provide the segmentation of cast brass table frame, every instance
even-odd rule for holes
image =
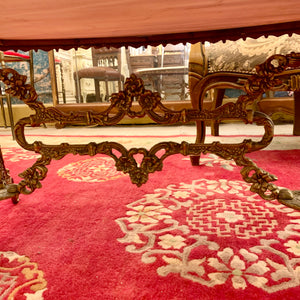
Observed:
[[[147,182],[149,173],[162,170],[163,166],[163,160],[168,156],[179,153],[186,156],[191,156],[209,153],[213,153],[227,160],[233,159],[237,165],[242,167],[241,174],[244,180],[249,183],[251,191],[259,195],[266,200],[277,200],[289,206],[299,209],[298,199],[299,193],[284,188],[280,188],[273,183],[278,178],[258,167],[251,159],[247,158],[245,154],[262,149],[269,145],[272,141],[274,124],[268,116],[250,109],[264,92],[268,90],[300,90],[299,76],[295,76],[290,80],[284,82],[277,76],[288,70],[300,66],[300,53],[292,53],[286,56],[280,55],[274,55],[265,62],[257,67],[257,73],[248,79],[245,85],[246,95],[241,95],[235,103],[230,102],[214,110],[183,109],[176,111],[170,110],[163,105],[160,94],[144,89],[143,81],[133,74],[125,82],[124,90],[111,95],[111,104],[105,111],[96,113],[92,111],[71,113],[64,113],[54,107],[46,107],[39,101],[35,89],[30,85],[26,83],[26,76],[21,75],[12,69],[0,69],[0,79],[7,87],[6,92],[20,99],[32,109],[36,111],[34,115],[19,120],[15,126],[16,139],[20,146],[29,151],[33,151],[41,155],[34,164],[19,175],[22,179],[19,183],[14,185],[16,189],[15,198],[21,193],[29,194],[42,186],[41,182],[47,175],[47,167],[53,159],[58,160],[69,154],[89,155],[104,154],[114,158],[117,170],[128,173],[132,182],[138,186]],[[99,143],[92,142],[84,145],[63,143],[59,145],[47,145],[38,140],[31,144],[27,142],[24,131],[26,126],[39,126],[44,123],[63,123],[107,126],[119,123],[126,115],[132,118],[148,116],[158,124],[183,124],[193,121],[208,121],[215,119],[219,121],[229,119],[241,120],[245,123],[254,123],[264,126],[265,131],[260,141],[256,142],[248,139],[236,144],[223,144],[219,142],[207,143],[190,143],[162,142],[155,145],[149,150],[142,148],[127,149],[119,143],[106,141]],[[135,160],[134,154],[143,154],[143,160],[139,165]],[[133,100],[140,104],[140,110],[136,111],[132,109]],[[163,149],[163,154],[157,154]]]

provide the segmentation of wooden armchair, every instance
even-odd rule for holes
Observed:
[[[189,75],[191,99],[194,107],[204,106],[204,99],[207,93],[210,92],[211,98],[210,108],[214,109],[222,105],[226,89],[233,89],[244,90],[244,83],[251,75],[255,74],[255,66],[259,65],[272,55],[277,54],[286,54],[293,51],[297,52],[300,51],[300,36],[296,35],[289,36],[285,35],[278,38],[270,36],[267,38],[251,39],[234,41],[220,42],[206,46],[195,44],[191,46],[189,65]],[[212,121],[211,126],[212,135],[219,136],[219,125],[217,121]],[[300,135],[300,130],[294,126],[294,134]],[[269,98],[275,95],[271,92],[265,97]],[[295,70],[293,74],[298,73]],[[295,102],[295,105],[299,104]]]
[[[229,41],[225,43],[221,42],[205,47],[199,43],[191,46],[189,61],[189,80],[190,94],[193,107],[199,109],[215,109],[223,104],[225,89],[235,89],[243,91],[245,82],[256,72],[255,66],[260,64],[267,60],[268,57],[275,54],[286,54],[292,52],[299,52],[300,48],[300,37],[296,35],[290,36],[285,35],[279,38],[274,37],[262,38],[256,40],[248,39],[245,41],[239,40],[235,42]],[[294,135],[300,135],[300,104],[299,91],[294,91]],[[197,127],[197,133],[196,142],[203,143],[205,138],[205,123],[199,120],[196,125]],[[294,76],[300,76],[300,69],[286,70],[279,78],[286,82]],[[212,135],[219,136],[219,120],[211,120],[211,129]],[[199,161],[199,157],[191,157],[192,164],[198,165]],[[272,96],[273,91],[270,90],[270,94],[266,97]],[[206,97],[209,92],[212,97]],[[258,103],[264,100],[257,99]],[[275,97],[274,102],[279,101]],[[258,104],[257,107],[262,107]]]
[[[118,88],[120,91],[124,82],[124,77],[121,73],[120,67],[121,65],[121,58],[120,49],[114,48],[100,48],[98,49],[92,48],[92,56],[93,66],[91,67],[81,69],[74,73],[75,86],[76,92],[76,99],[77,103],[83,102],[82,101],[80,80],[84,78],[89,78],[94,79],[95,87],[95,101],[100,102],[107,101],[110,95],[109,88],[109,82],[118,82]],[[103,97],[101,96],[100,87],[100,83],[101,81],[105,83],[105,96]]]

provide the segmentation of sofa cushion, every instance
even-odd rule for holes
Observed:
[[[106,67],[88,67],[90,68],[85,68],[78,71],[78,77],[81,78],[92,78],[97,79],[104,80],[105,77],[108,77],[108,80],[118,80],[121,76],[121,74],[116,70],[112,68]],[[74,72],[74,78],[76,78],[76,72]]]
[[[208,73],[220,72],[221,71],[248,73],[255,73],[255,66],[265,62],[269,57],[275,54],[281,54],[285,55],[291,52],[300,52],[300,35],[293,34],[291,37],[286,34],[280,37],[270,36],[266,38],[264,36],[257,39],[247,38],[246,40],[240,39],[236,41],[232,41],[220,42],[208,45],[205,48],[205,53],[208,60]]]

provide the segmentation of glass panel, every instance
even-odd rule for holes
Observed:
[[[86,49],[72,49],[68,51],[60,50],[54,52],[58,99],[58,104],[86,103],[97,102],[104,103],[109,101],[109,96],[113,93],[123,89],[124,82],[130,74],[134,73],[143,80],[146,88],[154,92],[159,92],[163,100],[170,101],[184,101],[189,100],[188,89],[188,63],[189,45],[177,44],[179,45],[172,45],[152,47],[129,48],[111,49],[104,48],[96,49],[92,48]]]

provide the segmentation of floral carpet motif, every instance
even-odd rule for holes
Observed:
[[[300,212],[284,206],[275,201],[267,202],[249,191],[249,185],[241,180],[240,169],[231,161],[226,161],[209,154],[201,156],[201,166],[191,166],[189,158],[179,155],[168,157],[164,162],[163,170],[150,174],[148,182],[140,187],[131,184],[129,176],[116,171],[114,160],[104,155],[89,157],[68,155],[60,160],[52,160],[46,177],[42,182],[42,188],[29,195],[20,195],[20,202],[15,206],[10,199],[1,201],[0,218],[0,288],[0,299],[54,300],[61,299],[84,300],[88,299],[119,300],[139,299],[160,300],[191,300],[248,299],[278,300],[297,299],[300,289]],[[299,189],[299,150],[252,152],[250,157],[257,165],[278,176],[277,184],[295,190]],[[19,182],[18,174],[33,164],[39,155],[15,148],[3,148],[5,164],[15,182]]]
[[[36,153],[29,151],[26,150],[22,148],[1,148],[2,153],[5,161],[18,162],[24,160],[26,160],[37,159],[40,155]]]
[[[125,174],[116,170],[114,160],[110,158],[106,157],[95,157],[91,158],[72,163],[69,164],[58,170],[57,174],[62,177],[66,179],[71,181],[82,182],[100,182],[117,179],[121,177],[126,176]]]
[[[187,183],[170,185],[166,188],[156,189],[153,194],[146,194],[142,198],[127,205],[127,215],[116,220],[125,236],[117,239],[126,246],[126,251],[140,255],[142,263],[155,265],[158,276],[165,277],[173,273],[189,280],[211,288],[220,285],[230,284],[234,289],[247,289],[250,285],[271,293],[300,285],[300,213],[275,202],[270,202],[264,205],[259,197],[249,192],[249,185],[244,182],[221,179],[217,180],[200,179]]]
[[[10,251],[8,252],[0,252],[0,299],[25,299],[30,300],[39,299],[43,299],[43,293],[46,289],[47,283],[43,276],[43,272],[39,270],[37,264],[33,262],[31,262],[29,258],[24,256],[21,256],[16,253]]]
[[[217,166],[219,166],[225,169],[225,170],[232,171],[236,166],[235,162],[232,160],[228,160],[220,159],[217,155],[213,154],[208,154],[206,155],[202,155],[201,158],[201,164],[206,166],[209,167],[213,168]],[[189,162],[190,158],[188,156],[187,158],[183,158],[183,160],[188,160]]]

